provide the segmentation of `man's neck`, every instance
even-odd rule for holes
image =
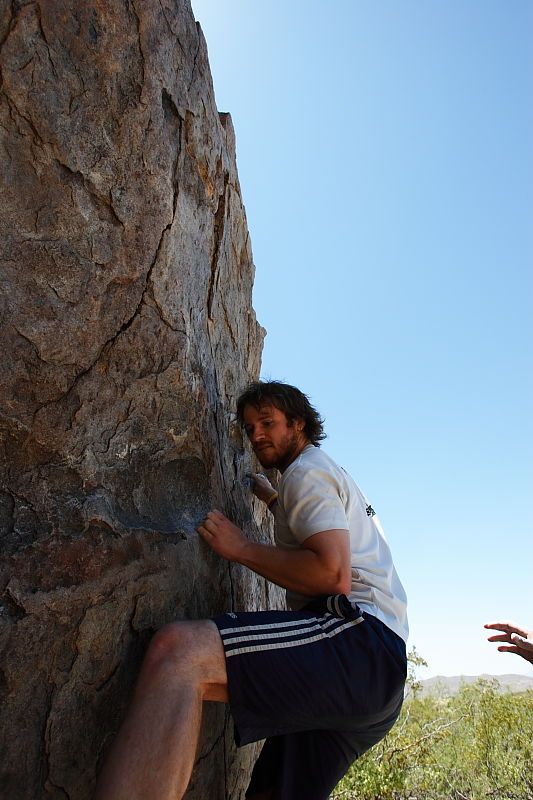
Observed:
[[[303,440],[297,443],[297,445],[293,453],[291,453],[286,463],[278,467],[279,471],[283,474],[286,470],[299,456],[302,452],[311,442],[307,438],[303,438]]]

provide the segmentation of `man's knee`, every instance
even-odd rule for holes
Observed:
[[[202,620],[198,621],[186,621],[170,623],[161,628],[152,639],[145,658],[145,665],[172,664],[180,671],[185,668],[189,670],[196,666],[201,667],[207,659],[211,660],[213,650],[222,649],[219,635],[215,625],[210,620]]]
[[[140,693],[147,686],[162,683],[168,686],[176,680],[178,685],[193,687],[199,691],[202,699],[220,702],[228,702],[227,677],[224,651],[217,627],[211,620],[202,620],[171,623],[163,627],[154,635],[144,659],[136,690]]]
[[[174,622],[166,625],[159,630],[153,637],[149,645],[145,658],[145,665],[155,665],[161,662],[176,662],[177,665],[184,663],[192,653],[194,649],[194,635],[190,628],[190,623],[184,622]]]

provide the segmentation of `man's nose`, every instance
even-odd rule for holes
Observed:
[[[262,430],[258,429],[254,429],[254,431],[253,432],[249,434],[249,438],[252,445],[254,446],[264,438],[264,433]]]

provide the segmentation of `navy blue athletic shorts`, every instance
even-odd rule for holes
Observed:
[[[254,769],[246,797],[272,790],[272,800],[325,800],[354,760],[385,736],[396,720],[401,709],[406,673],[406,652],[403,640],[372,615],[362,611],[344,595],[317,598],[299,611],[272,611],[228,613],[215,617],[225,650],[229,700],[235,728],[235,739],[238,746],[262,739],[267,739]]]

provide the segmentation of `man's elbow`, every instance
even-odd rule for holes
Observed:
[[[349,595],[351,588],[351,576],[344,576],[339,582],[339,587],[337,593],[347,595]]]
[[[329,593],[334,594],[343,594],[348,595],[351,590],[351,569],[348,573],[345,569],[339,568],[332,577],[331,585]]]

